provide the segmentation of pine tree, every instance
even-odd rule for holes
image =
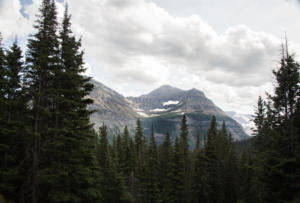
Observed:
[[[299,70],[299,64],[295,61],[293,56],[288,53],[287,42],[285,47],[282,48],[282,56],[279,69],[273,71],[276,80],[274,96],[268,94],[268,101],[265,105],[265,117],[262,110],[258,109],[254,119],[256,126],[256,131],[257,135],[255,144],[256,150],[256,154],[254,160],[255,176],[254,178],[256,186],[260,188],[257,192],[257,197],[260,202],[270,201],[274,202],[287,201],[291,201],[296,197],[297,191],[299,191],[300,187],[298,183],[300,179],[299,173],[296,171],[299,166],[297,159],[296,150],[297,141],[295,141],[299,135],[293,121],[296,116],[297,106],[297,102],[299,99],[299,85],[300,81]],[[259,99],[259,106],[262,106]]]
[[[147,202],[155,203],[160,201],[159,192],[159,188],[158,190],[159,185],[158,180],[158,155],[157,148],[155,140],[153,123],[152,123],[150,143],[148,147],[146,171],[146,181],[145,185],[146,189],[146,198]]]
[[[4,103],[2,103],[3,110],[1,113],[0,125],[1,133],[0,149],[3,159],[0,163],[0,187],[7,200],[16,201],[18,197],[15,194],[19,192],[22,181],[22,172],[23,168],[21,163],[23,163],[24,157],[25,145],[24,147],[25,142],[28,137],[28,124],[27,120],[28,118],[27,101],[24,96],[21,84],[21,74],[23,69],[22,53],[15,40],[14,43],[6,53],[3,67],[5,76],[5,88],[2,89],[5,96],[1,98]]]
[[[184,191],[185,195],[186,201],[190,201],[187,199],[190,197],[189,190],[190,192],[191,172],[191,166],[189,150],[188,137],[188,129],[187,120],[185,115],[183,115],[181,123],[180,134],[180,144],[182,148],[183,152],[184,162],[184,178],[185,184],[184,182],[185,193]]]
[[[95,142],[96,138],[92,132],[92,126],[89,121],[89,117],[91,112],[87,110],[87,105],[93,102],[89,99],[85,98],[92,89],[93,85],[89,83],[90,78],[86,78],[81,75],[85,70],[83,63],[83,52],[80,51],[81,43],[75,39],[70,28],[71,24],[69,14],[66,6],[62,26],[59,37],[60,41],[59,64],[59,68],[56,68],[54,82],[55,91],[53,100],[55,108],[53,112],[54,131],[53,132],[54,136],[48,146],[47,152],[52,163],[50,167],[45,169],[44,174],[53,176],[52,182],[48,183],[48,188],[49,200],[54,202],[61,201],[70,201],[74,202],[87,201],[100,201],[99,189],[97,187],[99,183],[99,169],[96,159]],[[73,181],[65,182],[65,181],[71,173],[74,178]],[[56,186],[59,184],[61,187]]]
[[[188,139],[188,131],[187,120],[185,115],[183,115],[181,123],[180,140],[181,144],[183,148],[184,158],[185,156],[185,161],[187,164],[188,160],[188,154],[189,150]]]
[[[170,202],[171,200],[172,182],[173,158],[174,160],[173,148],[170,137],[170,133],[167,133],[165,137],[164,141],[160,147],[159,159],[160,161],[160,179],[161,181],[160,186],[162,194],[162,201],[165,202]]]
[[[51,0],[43,0],[35,27],[37,31],[29,40],[26,61],[26,67],[25,82],[26,90],[32,102],[32,107],[31,111],[32,117],[33,135],[30,142],[28,142],[28,150],[31,154],[30,158],[32,163],[30,167],[28,167],[25,180],[23,184],[22,201],[43,202],[74,202],[89,201],[98,202],[100,198],[99,190],[97,187],[98,183],[99,171],[95,154],[95,138],[89,119],[91,112],[87,110],[87,105],[91,103],[91,100],[85,98],[94,87],[89,83],[90,78],[86,78],[81,75],[85,70],[83,63],[80,40],[75,39],[70,28],[70,18],[66,9],[62,25],[62,28],[58,36],[58,27],[55,1]]]
[[[218,158],[217,150],[216,148],[217,144],[216,139],[217,141],[218,132],[217,127],[216,118],[217,117],[213,116],[211,122],[210,127],[207,134],[207,142],[205,148],[205,155],[207,158],[208,183],[209,188],[208,192],[208,196],[209,202],[221,202],[223,194],[222,193],[221,177],[220,170],[220,161]]]
[[[208,188],[209,190],[208,181],[207,161],[207,159],[203,150],[196,150],[196,157],[194,167],[192,183],[192,202],[195,203],[204,203],[209,202],[208,197]]]
[[[135,168],[136,164],[135,147],[131,137],[130,138],[129,132],[127,126],[125,126],[123,134],[123,148],[124,152],[122,158],[122,165],[125,177],[129,177],[130,175],[134,173]]]
[[[288,52],[287,41],[285,51],[283,48],[283,55],[280,68],[276,71],[274,69],[273,73],[276,79],[275,91],[275,95],[270,97],[274,107],[275,113],[274,118],[277,125],[273,127],[277,132],[278,134],[276,142],[279,151],[278,164],[271,168],[275,172],[274,176],[276,177],[277,183],[280,183],[281,187],[272,185],[272,191],[276,194],[277,198],[286,201],[291,201],[300,189],[300,185],[298,183],[300,179],[300,175],[297,171],[300,165],[296,162],[295,145],[295,138],[299,136],[292,120],[296,112],[296,108],[297,100],[299,100],[300,84],[300,66]]]
[[[135,135],[135,143],[136,161],[136,171],[135,173],[137,178],[141,180],[139,181],[143,181],[145,177],[144,178],[145,172],[144,174],[145,168],[146,160],[146,140],[143,134],[143,131],[140,120],[138,118],[137,123]]]
[[[117,151],[114,153],[117,153],[118,160],[116,161],[118,161],[118,165],[123,169],[122,164],[123,163],[122,160],[123,159],[122,156],[124,156],[123,142],[122,138],[120,134],[118,134],[116,140],[116,147],[115,151]]]
[[[112,159],[111,153],[109,145],[107,132],[107,128],[104,124],[100,128],[100,142],[98,148],[98,158],[102,173],[103,173],[103,179],[101,183],[102,199],[103,202],[111,202],[113,203],[122,202],[124,197],[126,193],[122,175],[118,170],[118,166],[116,162]]]
[[[252,169],[253,162],[252,158],[248,149],[244,149],[243,151],[240,159],[239,174],[239,199],[243,200],[246,203],[254,203],[255,201],[255,195],[253,191],[253,179],[254,175],[253,168]]]
[[[58,68],[59,60],[59,43],[57,33],[57,22],[55,2],[50,0],[43,0],[42,4],[39,10],[40,13],[34,27],[38,31],[28,40],[28,50],[26,56],[26,77],[27,92],[32,102],[32,113],[33,117],[32,121],[33,131],[32,141],[28,148],[31,153],[31,166],[27,171],[25,181],[23,185],[22,198],[27,193],[31,193],[29,200],[33,203],[37,203],[39,201],[39,197],[45,197],[40,193],[44,193],[43,188],[38,191],[39,185],[42,179],[50,179],[39,172],[44,160],[40,158],[42,156],[47,159],[44,154],[47,143],[49,143],[52,138],[54,125],[53,116],[54,107],[53,102],[55,99],[54,76]],[[24,199],[20,201],[25,201]]]
[[[176,137],[175,141],[174,158],[172,170],[172,178],[171,183],[172,186],[170,194],[170,202],[178,203],[182,203],[187,202],[187,200],[185,194],[185,171],[184,154],[182,146],[179,141],[178,137]]]
[[[235,150],[234,151],[233,147],[230,147],[227,153],[227,156],[225,160],[224,159],[223,172],[222,176],[223,174],[222,180],[223,178],[222,185],[222,189],[224,194],[223,201],[226,202],[233,202],[233,203],[238,201],[238,189],[237,191],[238,183],[237,175],[238,167],[237,158]]]
[[[136,123],[135,141],[136,151],[138,157],[142,155],[144,153],[143,149],[144,151],[143,144],[144,140],[143,131],[140,120],[138,119]]]

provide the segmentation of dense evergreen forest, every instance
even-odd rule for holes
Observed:
[[[254,117],[255,129],[253,138],[242,142],[234,142],[226,128],[226,123],[217,127],[216,118],[212,117],[209,129],[202,143],[199,134],[195,149],[191,150],[187,141],[189,131],[186,117],[182,116],[180,135],[173,142],[167,132],[162,144],[158,146],[155,141],[153,124],[151,138],[148,142],[145,138],[140,121],[137,119],[135,135],[130,134],[126,126],[122,135],[115,135],[110,143],[105,124],[96,132],[89,120],[91,112],[86,109],[92,101],[86,97],[93,88],[88,77],[81,75],[85,72],[81,42],[73,34],[67,5],[61,24],[57,19],[55,0],[43,0],[34,27],[36,32],[30,36],[27,45],[27,50],[24,57],[16,40],[7,50],[0,43],[0,202],[34,203],[67,202],[71,203],[120,202],[161,202],[180,203],[189,202],[213,203],[224,202],[229,203],[300,202],[300,67],[285,44],[282,48],[282,55],[279,68],[273,71],[274,79],[274,94],[266,94],[266,99],[259,98]]]

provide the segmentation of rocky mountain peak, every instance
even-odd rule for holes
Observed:
[[[95,125],[96,128],[103,123],[107,125],[110,130],[110,134],[120,134],[126,124],[130,130],[134,131],[136,119],[140,118],[145,131],[146,136],[150,133],[149,130],[152,122],[154,122],[156,132],[154,133],[162,137],[167,132],[171,133],[174,138],[178,132],[182,115],[185,114],[187,117],[191,135],[199,132],[206,133],[206,131],[209,127],[210,120],[212,115],[217,116],[217,121],[221,124],[224,120],[229,129],[232,133],[234,138],[238,139],[242,139],[247,136],[237,122],[230,118],[209,99],[205,96],[203,92],[194,88],[189,90],[184,90],[168,85],[164,85],[154,90],[147,94],[137,97],[128,97],[126,98],[117,92],[94,80],[93,79],[94,89],[89,96],[95,102],[89,106],[89,109],[97,111],[91,115],[91,120]],[[193,135],[189,138],[193,139]]]
[[[145,95],[140,96],[143,97],[153,97],[158,98],[169,97],[175,94],[177,94],[182,92],[184,91],[178,88],[174,87],[173,87],[169,85],[163,85],[158,88]]]
[[[206,98],[205,94],[201,91],[195,88],[193,88],[191,89],[186,91],[188,95],[193,96],[199,96],[205,98]]]

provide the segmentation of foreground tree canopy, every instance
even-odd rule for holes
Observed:
[[[282,48],[282,56],[279,68],[273,72],[276,83],[274,94],[268,94],[265,100],[259,97],[254,118],[255,126],[253,138],[240,142],[234,142],[224,123],[219,127],[213,115],[208,133],[196,137],[196,147],[192,150],[188,143],[189,129],[187,116],[182,117],[181,126],[174,141],[167,132],[162,144],[158,146],[155,140],[154,126],[152,123],[150,140],[146,140],[141,122],[137,120],[135,134],[130,134],[126,126],[122,135],[109,136],[105,124],[96,132],[89,120],[91,112],[86,107],[93,102],[86,97],[93,88],[88,77],[81,75],[85,71],[81,46],[81,40],[76,38],[71,29],[71,19],[66,6],[62,23],[58,22],[55,0],[43,0],[34,26],[35,32],[28,41],[25,58],[17,42],[7,49],[2,46],[0,39],[0,195],[0,201],[25,203],[52,202],[117,202],[150,202],[191,203],[195,202],[212,203],[242,202],[247,203],[262,202],[300,202],[300,85],[299,65],[288,51],[287,45]]]

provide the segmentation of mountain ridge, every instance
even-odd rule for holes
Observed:
[[[96,112],[91,115],[91,120],[96,130],[103,123],[108,126],[110,134],[121,134],[126,124],[133,134],[135,128],[136,120],[140,119],[142,123],[146,137],[150,135],[150,127],[153,122],[155,126],[155,132],[158,142],[161,142],[166,132],[171,133],[173,138],[177,136],[180,126],[180,122],[183,114],[186,115],[190,129],[190,142],[192,146],[195,141],[195,135],[198,133],[205,134],[209,126],[210,120],[213,114],[217,117],[217,121],[220,127],[224,119],[228,128],[232,133],[234,138],[238,140],[248,138],[240,124],[231,118],[221,109],[214,104],[211,100],[207,98],[203,92],[194,88],[188,90],[184,90],[168,85],[163,85],[158,88],[153,90],[146,94],[136,97],[125,97],[116,91],[95,80],[91,80],[95,87],[88,97],[95,102],[88,108]]]

